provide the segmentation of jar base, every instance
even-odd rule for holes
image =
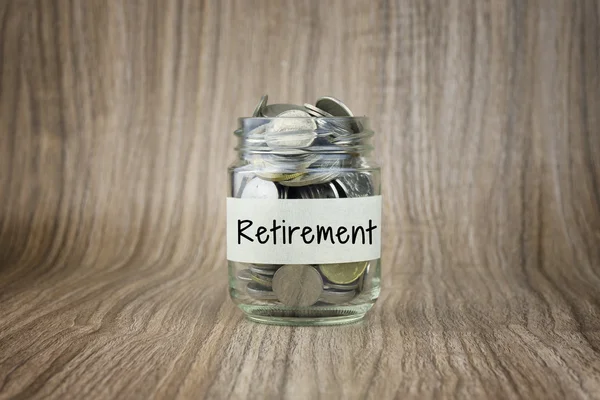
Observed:
[[[261,306],[240,304],[239,306],[244,312],[248,320],[259,323],[272,325],[291,326],[323,326],[342,325],[356,323],[364,319],[366,312],[372,307],[372,303],[359,306],[355,306],[326,309],[281,309]]]

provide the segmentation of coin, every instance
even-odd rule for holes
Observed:
[[[331,182],[324,184],[314,184],[306,186],[296,187],[288,187],[287,198],[292,199],[316,199],[339,198],[340,196],[335,186]]]
[[[261,269],[277,269],[283,265],[281,264],[263,264],[255,263],[251,265]]]
[[[241,194],[241,198],[269,199],[279,199],[279,192],[278,188],[275,183],[268,181],[255,177],[250,180],[246,185],[243,190]]]
[[[272,290],[259,284],[255,282],[249,282],[246,287],[246,291],[248,295],[258,300],[276,300],[277,296],[275,294]]]
[[[267,129],[265,135],[266,144],[271,148],[287,147],[302,148],[310,146],[317,136],[314,131],[316,128],[316,123],[311,119],[309,114],[302,110],[290,110],[282,113],[272,120]]]
[[[334,182],[341,190],[343,197],[362,197],[373,196],[375,189],[370,174],[363,172],[348,172],[338,176]]]
[[[240,271],[239,271],[237,275],[237,278],[242,281],[250,281],[252,280],[250,271],[249,269],[245,269]]]
[[[262,115],[262,112],[263,108],[267,105],[268,99],[268,95],[264,94],[261,98],[252,115],[252,117],[258,117]]]
[[[347,138],[351,138],[351,140],[355,140],[354,136],[355,130],[352,124],[352,120],[349,118],[343,118],[339,117],[337,118],[319,119],[316,121],[319,129],[319,131],[328,132],[337,137],[332,140],[333,142],[343,140]]]
[[[273,276],[277,269],[275,268],[263,268],[256,266],[252,265],[250,268],[250,271],[254,273],[262,275]]]
[[[326,96],[318,99],[315,104],[316,107],[336,117],[353,117],[354,115],[350,109],[341,101],[333,97]],[[348,127],[351,131],[350,133],[360,132],[362,128],[361,124],[355,120],[351,119],[347,122],[349,123]]]
[[[264,118],[258,118],[252,117],[250,118],[242,118],[240,122],[241,124],[241,131],[235,131],[240,133],[238,134],[247,136],[249,132],[250,132],[261,126],[263,126],[269,122],[269,120]]]
[[[356,295],[356,290],[325,290],[322,294],[320,300],[327,303],[334,304],[340,304],[348,302],[352,300]]]
[[[280,302],[287,306],[296,307],[301,307],[310,306],[317,302],[323,291],[323,284],[322,277],[316,269],[308,265],[285,265],[278,269],[273,278],[273,290]]]
[[[322,110],[317,107],[307,103],[306,104],[305,102],[304,107],[308,113],[314,117],[333,117],[332,115]]]
[[[273,277],[271,276],[264,275],[257,273],[251,269],[251,280],[263,286],[268,288],[272,287],[272,285]]]
[[[325,184],[306,186],[307,194],[307,198],[319,199],[334,198],[339,198],[340,196],[338,190],[332,182],[325,183]]]
[[[284,181],[280,181],[281,185],[292,187],[304,186],[320,184],[326,183],[334,179],[340,175],[335,172],[323,172],[321,173],[301,174],[303,175]]]
[[[252,142],[252,141],[259,142],[264,142],[264,135],[268,126],[268,124],[263,124],[257,126],[248,132],[246,136],[246,140]]]
[[[266,172],[262,172],[256,171],[256,175],[264,179],[274,182],[278,182],[290,180],[301,176],[305,174],[304,172],[292,173],[280,173]]]
[[[318,99],[315,104],[316,108],[324,111],[330,114],[335,117],[351,117],[354,115],[349,108],[342,102],[340,100],[333,97],[326,96]]]
[[[250,160],[255,171],[260,171],[261,174],[269,173],[278,174],[286,174],[303,172],[314,163],[320,160],[323,157],[315,154],[281,154],[281,150],[278,150],[278,154],[271,154],[267,157],[261,154],[260,157],[254,157]]]
[[[289,194],[288,191],[289,188],[285,186],[278,185],[279,197],[277,198],[282,199],[287,199]]]
[[[330,282],[338,284],[347,284],[356,281],[364,272],[369,262],[352,262],[350,263],[322,264],[318,267],[321,272]]]
[[[325,282],[324,284],[324,288],[325,290],[330,289],[332,289],[344,291],[357,289],[359,286],[358,280],[354,282],[347,284],[337,284],[330,282]],[[362,274],[361,277],[362,279]]]
[[[305,111],[305,107],[293,104],[271,104],[262,108],[262,116],[269,118],[274,118],[287,111],[294,110]]]

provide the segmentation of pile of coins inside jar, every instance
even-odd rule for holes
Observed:
[[[246,128],[245,143],[253,148],[246,165],[234,170],[232,192],[235,197],[253,199],[319,199],[374,196],[376,191],[371,173],[346,167],[349,162],[360,163],[360,155],[351,148],[359,141],[372,135],[371,131],[363,127],[359,119],[355,119],[347,106],[333,97],[321,97],[314,105],[268,104],[268,98],[265,94],[260,100]],[[350,302],[367,287],[371,261],[314,265],[295,264],[285,265],[261,264],[244,264],[237,274],[238,281],[244,282],[247,295],[256,300],[277,302],[289,307],[303,307],[321,304],[335,305]]]

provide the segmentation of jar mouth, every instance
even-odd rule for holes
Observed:
[[[312,121],[316,126],[322,130],[329,128],[340,128],[342,129],[347,127],[354,128],[353,133],[359,133],[364,129],[368,129],[370,125],[369,117],[289,117],[245,117],[238,118],[238,128],[234,133],[237,135],[242,135],[251,131],[257,127],[271,123],[277,123],[277,121],[284,121],[285,124],[292,125],[295,123],[299,126],[305,126]]]
[[[365,117],[246,117],[238,119],[239,127],[234,133],[238,138],[238,145],[236,149],[241,152],[281,154],[334,153],[363,153],[372,150],[370,139],[374,134],[369,125],[369,119]]]
[[[242,123],[243,121],[250,120],[262,120],[267,121],[281,119],[287,119],[310,120],[353,120],[365,122],[369,121],[369,118],[365,116],[343,116],[321,117],[311,117],[281,116],[276,117],[239,117],[238,122]]]

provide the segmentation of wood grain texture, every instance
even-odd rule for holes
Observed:
[[[0,0],[0,398],[112,399],[183,398],[374,398],[477,398],[600,399],[600,3],[592,0],[548,0],[212,1]],[[246,321],[228,298],[224,240],[226,167],[233,159],[235,117],[249,114],[263,92],[275,102],[305,102],[330,93],[344,100],[359,114],[369,114],[378,133],[376,143],[383,168],[385,213],[382,297],[365,322],[352,326],[313,329],[262,326]]]

